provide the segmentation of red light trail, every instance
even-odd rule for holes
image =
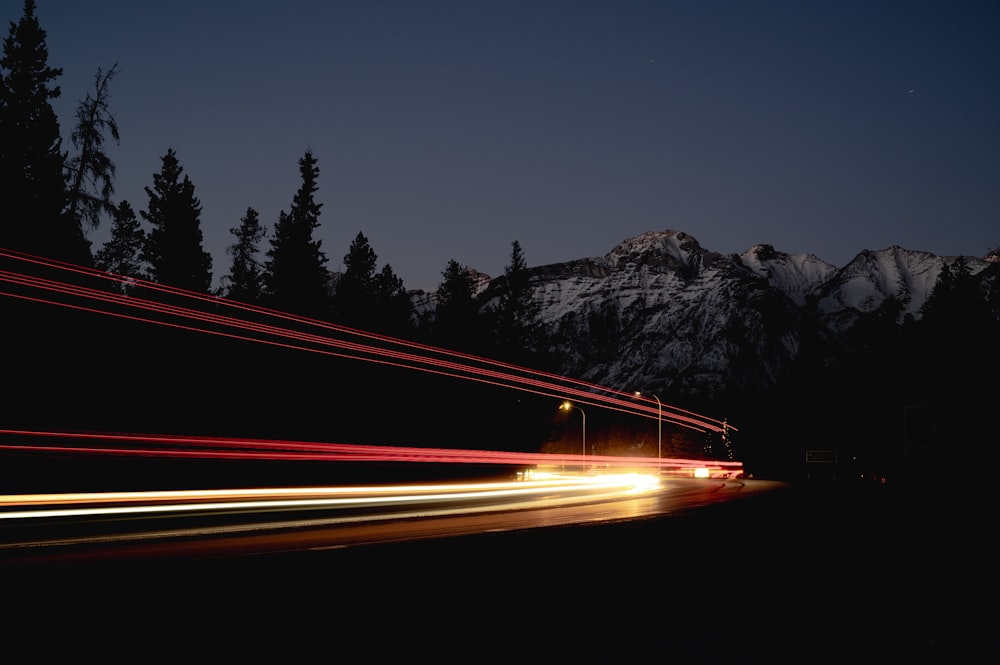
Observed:
[[[524,453],[497,451],[328,443],[220,437],[167,436],[140,434],[86,433],[0,429],[0,450],[92,454],[106,454],[209,459],[341,461],[345,462],[407,462],[466,464],[496,464],[526,466],[584,466],[603,469],[655,469],[660,466],[668,473],[690,473],[697,469],[706,469],[711,475],[738,476],[742,471],[742,462],[670,458],[662,459],[641,457],[538,453]],[[4,437],[51,439],[68,442],[63,444],[3,443]]]
[[[661,416],[652,400],[595,384],[498,361],[360,330],[222,298],[141,280],[127,279],[114,274],[0,248],[0,257],[36,266],[118,283],[125,283],[190,300],[304,325],[338,334],[368,339],[388,346],[379,346],[247,320],[4,270],[0,270],[0,281],[48,292],[149,312],[241,331],[234,333],[192,324],[116,312],[108,308],[89,306],[5,290],[0,293],[11,297],[240,340],[341,357],[374,362],[517,389],[560,399],[573,397],[582,403],[652,418]],[[663,421],[700,431],[738,430],[732,425],[663,403]],[[252,337],[249,333],[257,333],[271,338]],[[406,348],[413,351],[398,351],[389,346]],[[305,343],[340,349],[316,348]],[[272,338],[292,340],[301,343],[283,342]]]
[[[201,293],[194,292],[0,248],[0,257],[22,269],[102,284],[110,282],[169,296],[171,301],[209,305],[203,310],[16,271],[0,269],[0,295],[34,302],[238,340],[375,363],[493,385],[561,399],[572,398],[583,404],[663,421],[701,432],[737,430],[729,424],[666,404],[658,405],[651,400],[591,383],[494,360],[352,328]],[[81,434],[0,430],[0,434],[73,439],[74,445],[44,447],[51,451],[232,459],[307,459],[369,461],[421,461],[511,464],[566,463],[640,466],[642,459],[568,455],[540,456],[490,451],[474,451],[261,440],[106,434]],[[703,460],[668,460],[679,468],[717,464],[723,469],[738,463],[707,462]],[[32,446],[0,444],[0,449],[21,450]],[[232,316],[211,311],[225,308]]]

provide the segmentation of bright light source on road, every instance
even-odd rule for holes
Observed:
[[[661,484],[661,481],[659,477],[650,475],[633,473],[634,474],[629,474],[635,482],[632,492],[637,493],[654,490],[659,488]]]
[[[695,468],[693,474],[695,478],[710,478],[710,472],[708,468],[701,467],[699,468]]]
[[[657,489],[660,485],[660,479],[656,476],[639,473],[626,473],[622,474],[600,474],[593,477],[593,481],[597,483],[618,486],[630,487],[628,493],[637,493]]]

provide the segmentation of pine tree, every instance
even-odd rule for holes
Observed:
[[[943,263],[937,279],[927,298],[921,308],[921,313],[925,320],[929,316],[934,317],[936,308],[946,309],[949,295],[950,296],[955,288],[955,278],[948,263]]]
[[[970,398],[969,392],[979,392],[966,378],[971,369],[981,365],[984,359],[990,356],[995,345],[988,303],[980,281],[972,275],[965,257],[958,257],[950,263],[943,264],[938,279],[921,309],[922,318],[911,326],[909,341],[913,342],[912,353],[906,359],[908,365],[914,366],[912,357],[920,357],[919,374],[912,381],[927,385],[938,394],[934,399],[943,404],[960,402]]]
[[[105,73],[99,68],[95,77],[95,88],[93,97],[88,93],[77,108],[77,125],[71,137],[78,154],[66,162],[66,174],[69,185],[68,194],[68,215],[83,228],[85,222],[92,228],[98,228],[103,214],[114,215],[115,208],[110,198],[114,191],[115,165],[103,149],[106,130],[117,143],[119,139],[118,123],[108,110],[109,84],[117,70],[117,64]]]
[[[249,206],[238,227],[234,227],[229,230],[236,237],[236,242],[227,248],[227,253],[233,258],[230,273],[223,279],[225,295],[229,298],[252,304],[260,303],[262,297],[264,282],[264,271],[258,259],[259,247],[266,234],[266,228],[260,223],[258,211]]]
[[[530,287],[527,265],[519,242],[515,240],[512,244],[510,262],[506,267],[498,306],[492,312],[496,337],[498,355],[502,358],[521,364],[536,364],[541,332],[538,306],[534,301]]]
[[[973,277],[966,257],[958,256],[949,264],[943,264],[938,279],[921,309],[924,322],[937,327],[961,331],[964,327],[981,325],[989,318],[986,302],[985,294],[980,291],[978,282]]]
[[[412,302],[404,287],[403,280],[396,275],[389,264],[385,264],[375,280],[375,286],[378,318],[373,326],[374,330],[398,337],[411,337],[415,331],[415,326]]]
[[[344,325],[369,329],[374,318],[374,311],[377,305],[375,301],[375,285],[377,257],[363,233],[359,232],[344,257],[345,270],[337,282],[335,290],[335,304],[337,320]]]
[[[308,149],[298,162],[302,183],[294,198],[289,213],[282,211],[274,228],[265,273],[268,301],[272,307],[309,316],[329,318],[332,301],[329,285],[330,280],[326,265],[327,259],[321,248],[321,240],[314,240],[313,233],[319,226],[319,217],[322,205],[315,202],[314,195],[317,190],[318,169],[312,152]]]
[[[434,335],[439,344],[446,348],[465,351],[481,351],[486,347],[485,328],[475,296],[475,284],[471,271],[452,258],[442,273],[444,280],[438,288],[433,327]]]
[[[380,272],[376,272],[377,257],[363,233],[359,232],[344,259],[345,271],[336,284],[335,301],[337,320],[344,325],[395,336],[407,335],[412,332],[412,304],[404,289],[402,280],[395,275],[391,267],[387,263]]]
[[[146,239],[142,259],[150,265],[150,277],[158,283],[199,292],[207,293],[211,284],[211,256],[202,249],[202,234],[200,226],[201,205],[194,193],[194,186],[180,165],[174,150],[170,148],[161,159],[162,165],[161,171],[153,176],[154,183],[153,188],[145,187],[149,202],[148,211],[141,211],[142,217],[153,226]]]
[[[93,265],[90,245],[77,221],[66,214],[67,191],[63,172],[65,156],[62,151],[59,123],[50,102],[62,93],[54,82],[62,73],[62,69],[49,67],[46,35],[35,15],[35,1],[25,0],[22,16],[18,23],[11,22],[0,60],[0,181],[4,186],[3,212],[0,218],[0,246],[6,247],[84,265]]]
[[[95,258],[95,264],[99,269],[131,279],[143,279],[145,275],[144,262],[140,259],[145,242],[145,234],[131,205],[123,200],[114,211],[111,237],[98,252]],[[127,294],[130,290],[127,280],[117,285],[116,290]]]

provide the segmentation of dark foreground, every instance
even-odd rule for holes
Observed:
[[[992,517],[957,484],[927,486],[914,482],[905,487],[791,485],[787,490],[656,519],[234,559],[17,571],[17,588],[34,589],[23,597],[28,607],[74,609],[67,615],[86,622],[110,611],[108,627],[125,625],[160,634],[163,642],[201,638],[200,658],[210,655],[204,649],[240,650],[279,649],[281,662],[300,662],[308,657],[365,662],[405,659],[456,662],[535,662],[545,659],[620,662],[646,657],[675,662],[865,662],[874,659],[933,662],[955,661],[963,651],[991,650],[1000,645],[995,624],[1000,556],[993,547]],[[6,606],[27,607],[19,600]]]

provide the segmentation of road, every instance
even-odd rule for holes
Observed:
[[[547,474],[545,478],[502,482],[344,488],[294,488],[259,490],[22,496],[0,497],[0,528],[4,528],[0,562],[34,564],[95,561],[129,561],[226,557],[335,548],[590,523],[620,521],[678,512],[713,503],[738,500],[781,486],[775,482],[737,479],[663,478],[658,485],[653,475],[613,473],[602,475]]]
[[[256,656],[262,643],[285,660],[302,660],[334,648],[360,650],[370,655],[425,656],[437,661],[517,660],[517,654],[604,660],[661,652],[682,663],[825,662],[863,658],[947,662],[969,644],[997,647],[988,606],[997,591],[989,530],[969,530],[956,516],[959,503],[939,482],[909,486],[815,487],[775,480],[675,480],[632,497],[564,496],[565,504],[465,510],[448,503],[414,505],[414,514],[353,516],[311,515],[257,512],[250,521],[272,525],[264,530],[214,531],[204,522],[204,533],[74,544],[34,552],[5,550],[7,606],[27,624],[43,617],[118,626],[125,619],[160,645],[166,637],[188,646],[194,630],[227,655],[237,648]],[[168,517],[169,533],[186,520]],[[146,519],[118,525],[127,533]]]

